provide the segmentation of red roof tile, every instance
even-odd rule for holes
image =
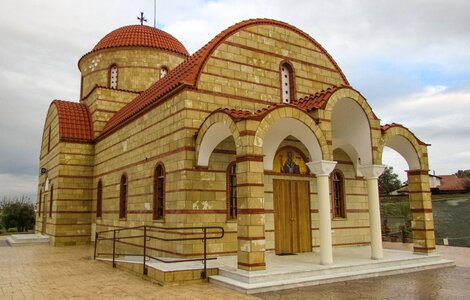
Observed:
[[[396,123],[393,123],[389,124],[381,125],[381,129],[382,133],[383,133],[389,129],[390,128],[395,127],[399,127],[403,128],[411,133],[415,138],[419,144],[427,146],[431,146],[431,144],[428,144],[422,141],[418,138],[416,136],[413,132],[406,127],[400,124]]]
[[[254,112],[244,110],[240,110],[225,108],[219,108],[212,113],[221,112],[225,113],[228,115],[236,122],[247,119],[261,120],[269,113],[276,109],[283,107],[294,107],[299,109],[302,111],[307,111],[301,107],[290,105],[292,104],[288,104],[278,103],[280,104],[275,104],[267,106]],[[315,122],[319,121],[314,118]]]
[[[311,95],[292,101],[292,104],[308,111],[314,110],[319,108],[323,109],[325,108],[329,98],[338,90],[343,88],[347,88],[352,89],[351,87],[347,86],[334,86]]]
[[[257,25],[271,25],[286,28],[295,32],[309,40],[325,54],[338,71],[346,84],[349,84],[346,78],[337,64],[324,48],[306,33],[286,23],[269,19],[253,19],[244,21],[231,26],[220,33],[204,46],[192,55],[185,61],[171,71],[162,79],[153,84],[150,88],[137,97],[130,103],[113,116],[104,128],[100,138],[102,138],[114,130],[125,124],[135,116],[144,111],[153,104],[156,104],[161,97],[172,90],[181,85],[193,87],[196,85],[198,77],[206,61],[210,55],[217,47],[221,43],[234,33],[244,28]]]
[[[89,110],[85,104],[60,100],[54,100],[51,105],[55,105],[58,111],[59,125],[59,137],[60,141],[82,143],[93,143],[93,130]]]
[[[465,184],[468,179],[464,178],[461,178],[456,175],[439,175],[440,179],[440,184],[437,188],[441,191],[461,191],[465,190]]]
[[[129,25],[117,29],[104,36],[96,45],[91,52],[84,55],[85,56],[88,54],[99,50],[117,47],[135,46],[144,47],[148,47],[162,49],[174,52],[185,56],[189,56],[189,53],[181,42],[171,35],[159,29],[153,27],[142,25]]]

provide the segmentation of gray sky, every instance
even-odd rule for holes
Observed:
[[[435,1],[429,0],[392,1],[386,0],[325,0],[321,1],[235,0],[207,1],[159,0],[157,11],[158,27],[175,36],[193,53],[226,27],[248,18],[271,18],[287,22],[306,32],[324,46],[337,62],[353,86],[366,97],[383,124],[393,122],[404,124],[425,142],[430,143],[430,167],[438,174],[449,174],[461,169],[470,169],[470,64],[470,1],[462,0]],[[78,101],[80,78],[77,62],[82,55],[91,50],[104,35],[119,27],[137,23],[137,17],[142,10],[148,18],[148,25],[153,25],[153,0],[124,1],[92,0],[1,0],[0,5],[0,141],[0,195],[36,194],[40,142],[46,113],[52,99]],[[405,161],[393,151],[387,151],[383,161],[399,170],[401,178],[406,178],[402,170],[407,168]]]

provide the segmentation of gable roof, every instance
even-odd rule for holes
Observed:
[[[291,104],[281,103],[269,105],[265,107],[254,112],[243,110],[224,108],[220,108],[212,112],[211,114],[219,112],[225,113],[229,116],[236,122],[247,119],[260,121],[269,113],[277,109],[284,107],[291,107],[297,109],[304,112],[307,111],[303,108]],[[313,117],[311,118],[318,124],[318,120]]]
[[[441,191],[461,191],[465,190],[465,184],[467,179],[465,178],[461,178],[454,174],[452,175],[439,175],[440,179],[440,184],[437,188]]]
[[[330,97],[337,91],[344,88],[353,89],[349,86],[333,86],[318,92],[312,95],[306,96],[297,100],[292,101],[292,104],[297,106],[308,111],[311,111],[319,108],[324,109]]]
[[[61,100],[54,100],[51,104],[57,107],[59,123],[59,141],[81,143],[93,143],[93,128],[89,111],[85,104]]]
[[[380,128],[381,128],[381,132],[384,133],[389,129],[395,127],[400,127],[411,133],[418,143],[418,144],[426,146],[431,146],[431,144],[426,143],[421,140],[410,130],[406,127],[401,124],[397,123],[391,123],[389,124],[381,125]]]
[[[327,57],[337,70],[346,84],[349,84],[344,74],[328,52],[322,46],[306,33],[291,25],[283,22],[269,19],[251,19],[232,25],[217,35],[209,42],[174,69],[166,76],[158,81],[115,114],[104,127],[102,132],[98,139],[103,138],[113,131],[123,126],[128,122],[148,109],[159,103],[163,96],[174,90],[178,87],[194,87],[205,63],[213,51],[225,40],[233,34],[244,28],[257,25],[270,25],[285,28],[293,31],[302,36],[314,44]]]

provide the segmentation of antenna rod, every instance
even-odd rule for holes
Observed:
[[[156,4],[157,0],[154,0],[154,28],[156,28],[156,23],[157,25],[156,18]]]

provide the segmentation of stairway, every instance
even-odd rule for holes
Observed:
[[[454,262],[443,259],[438,255],[408,255],[398,258],[379,260],[370,260],[359,263],[356,262],[350,263],[344,260],[340,263],[330,266],[312,265],[311,269],[305,268],[290,268],[289,263],[282,267],[277,266],[269,270],[251,272],[240,270],[230,267],[223,267],[219,268],[219,274],[210,276],[209,281],[212,283],[239,291],[243,293],[252,294],[270,291],[274,291],[335,282],[406,273],[438,268],[455,266]]]
[[[35,245],[49,245],[49,237],[45,235],[39,234],[15,234],[7,238],[7,243],[11,246],[16,246]]]

